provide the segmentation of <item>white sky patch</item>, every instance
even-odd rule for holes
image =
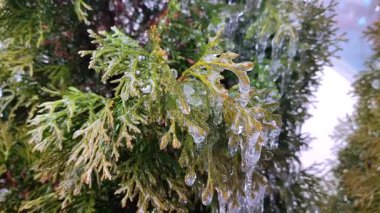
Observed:
[[[331,67],[325,67],[323,72],[321,84],[318,90],[315,94],[315,103],[309,107],[309,112],[311,113],[312,117],[305,122],[302,128],[302,132],[307,133],[314,139],[309,144],[309,149],[301,152],[301,157],[302,167],[306,168],[315,163],[322,163],[324,166],[329,165],[325,169],[329,170],[331,166],[328,162],[329,159],[336,163],[337,156],[333,153],[332,149],[335,143],[330,137],[334,131],[334,129],[339,123],[339,119],[351,114],[352,114],[355,101],[349,93],[352,91],[351,82]]]

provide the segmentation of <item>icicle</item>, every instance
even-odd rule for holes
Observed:
[[[219,213],[226,213],[226,207],[227,201],[229,197],[229,193],[228,192],[224,193],[223,192],[221,189],[217,188],[216,188],[218,195],[219,209]]]
[[[296,56],[297,50],[297,42],[294,40],[292,40],[289,42],[288,49],[287,53],[289,58],[292,59]]]
[[[3,95],[3,91],[1,87],[0,90],[0,99]]]
[[[187,186],[191,186],[193,185],[195,181],[197,176],[196,175],[195,171],[192,169],[186,174],[185,178],[185,182]]]
[[[265,56],[265,51],[267,47],[269,36],[270,38],[270,34],[269,33],[265,33],[265,35],[261,35],[257,40],[257,44],[255,46],[256,51],[256,55],[258,59],[258,63],[261,64],[262,64],[263,60]]]

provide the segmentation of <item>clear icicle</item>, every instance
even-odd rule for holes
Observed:
[[[0,90],[0,99],[3,95],[3,91],[1,87]]]
[[[228,196],[229,198],[228,191],[227,193],[223,193],[223,191],[217,188],[216,190],[217,190],[218,195],[219,209],[219,213],[226,213],[226,207]]]
[[[297,42],[292,40],[289,42],[287,54],[290,59],[292,59],[296,56],[297,50]]]

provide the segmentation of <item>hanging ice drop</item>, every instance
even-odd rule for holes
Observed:
[[[191,170],[190,172],[186,174],[185,178],[185,182],[187,186],[192,186],[194,183],[196,179],[196,175],[195,171]]]
[[[207,186],[202,193],[202,201],[203,205],[210,205],[211,201],[212,201],[213,193],[212,188],[211,190],[209,186]]]

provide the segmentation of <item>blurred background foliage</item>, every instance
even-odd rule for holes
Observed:
[[[379,186],[380,178],[379,174],[380,170],[380,117],[380,99],[380,72],[379,68],[380,56],[380,23],[376,22],[365,31],[365,36],[371,43],[374,52],[371,58],[367,62],[367,70],[359,74],[354,83],[353,97],[357,98],[354,114],[350,116],[337,127],[334,137],[341,143],[339,154],[338,163],[334,170],[335,175],[338,181],[337,186],[337,192],[330,203],[332,212],[336,210],[342,210],[346,212],[376,212],[380,211],[380,190]]]
[[[307,146],[310,138],[300,132],[302,124],[309,116],[307,108],[312,93],[319,84],[318,74],[339,49],[337,45],[341,39],[334,24],[334,1],[326,5],[318,1],[246,0],[211,1],[189,0],[176,1],[126,0],[95,1],[75,0],[40,0],[31,2],[2,0],[0,4],[0,65],[1,93],[0,97],[1,133],[0,171],[2,175],[0,203],[2,211],[9,212],[24,209],[49,212],[61,210],[62,200],[55,192],[60,181],[51,181],[52,176],[42,181],[36,172],[39,168],[37,164],[51,167],[54,159],[71,154],[57,150],[47,153],[33,152],[29,140],[27,121],[35,116],[38,105],[47,101],[57,100],[44,87],[62,91],[74,86],[83,92],[93,92],[102,97],[112,98],[118,75],[112,77],[103,84],[99,75],[93,70],[88,68],[90,57],[79,57],[78,51],[96,49],[86,30],[91,29],[96,32],[109,31],[113,25],[138,41],[139,45],[148,49],[154,49],[149,33],[151,26],[159,25],[158,31],[161,36],[161,47],[166,53],[170,67],[176,70],[178,76],[201,59],[208,47],[208,39],[222,30],[222,49],[240,54],[239,61],[253,61],[255,65],[252,71],[248,73],[251,84],[258,92],[251,101],[280,115],[282,126],[278,140],[262,148],[260,160],[254,169],[257,176],[265,176],[268,182],[263,198],[263,206],[258,207],[257,211],[274,212],[317,211],[327,202],[327,185],[311,170],[300,169],[299,151]],[[123,196],[113,194],[119,187],[115,181],[105,181],[98,187],[86,188],[78,195],[70,195],[64,199],[73,211],[104,212],[135,211],[138,204],[135,199],[123,210],[121,204]],[[193,191],[191,199],[193,205],[181,206],[187,211],[210,211]],[[239,79],[231,71],[224,71],[222,82],[225,88],[233,90]],[[152,162],[165,156],[150,149],[140,147],[152,156]],[[166,167],[184,177],[183,171],[168,164]],[[126,162],[121,166],[130,167],[131,162]]]

